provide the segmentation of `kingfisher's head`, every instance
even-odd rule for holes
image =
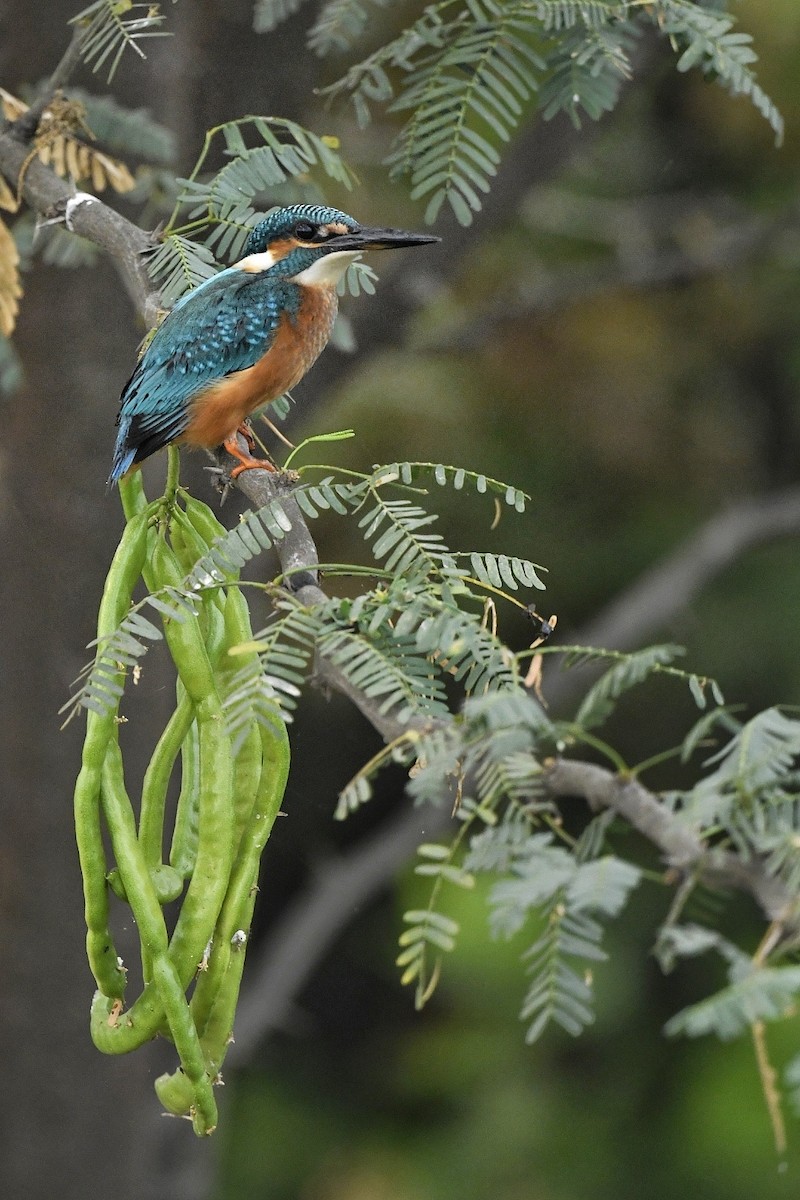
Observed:
[[[257,273],[269,271],[277,277],[294,279],[306,284],[336,283],[353,260],[366,250],[396,248],[439,242],[439,238],[433,235],[412,233],[397,229],[363,227],[349,215],[335,208],[310,205],[294,205],[273,210],[267,217],[253,228],[246,243],[244,257],[234,265],[241,270]]]

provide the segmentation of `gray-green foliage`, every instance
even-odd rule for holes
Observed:
[[[594,1019],[594,972],[606,959],[603,930],[623,913],[629,894],[649,876],[627,842],[617,840],[610,812],[598,814],[577,840],[566,833],[561,808],[547,787],[548,761],[588,741],[620,766],[620,760],[597,734],[622,700],[656,674],[682,682],[704,713],[676,752],[691,760],[715,737],[718,747],[703,761],[694,786],[654,798],[668,820],[686,823],[711,855],[725,849],[745,864],[755,862],[786,891],[785,930],[762,955],[729,942],[711,926],[681,921],[696,880],[685,878],[678,902],[664,898],[665,915],[655,949],[665,971],[700,953],[719,953],[729,966],[725,987],[674,1016],[667,1033],[734,1035],[753,1023],[784,1017],[800,986],[800,971],[785,957],[796,937],[792,905],[800,887],[800,855],[797,851],[799,720],[788,712],[771,708],[742,724],[724,706],[715,682],[676,667],[677,647],[656,646],[631,654],[563,646],[566,665],[604,667],[570,718],[554,719],[523,683],[529,651],[511,648],[487,619],[486,597],[499,593],[514,604],[520,586],[541,587],[540,567],[519,560],[500,569],[498,556],[477,555],[485,571],[475,571],[476,552],[450,550],[438,532],[428,496],[430,487],[453,487],[496,496],[513,509],[525,509],[526,496],[501,482],[442,464],[401,463],[375,468],[370,475],[339,477],[332,473],[293,488],[292,498],[308,520],[326,512],[350,523],[373,562],[330,568],[334,573],[370,580],[358,596],[305,600],[276,581],[268,586],[275,615],[242,651],[248,665],[233,677],[224,712],[233,738],[252,718],[268,720],[277,704],[288,720],[319,656],[332,665],[398,732],[394,742],[367,764],[341,793],[336,815],[343,817],[369,800],[375,775],[389,761],[410,769],[409,792],[417,803],[455,804],[456,830],[453,840],[421,846],[417,873],[429,886],[428,900],[407,912],[398,963],[422,1005],[435,987],[444,959],[457,946],[459,923],[449,898],[488,875],[489,928],[496,937],[527,936],[524,967],[530,981],[520,1009],[532,1041],[554,1023],[575,1036]],[[146,603],[176,617],[258,554],[280,542],[293,527],[286,500],[276,499],[246,517],[195,564],[178,592],[150,597]],[[159,629],[135,607],[99,651],[75,700],[93,709],[114,697],[108,683],[121,663],[138,663]],[[648,874],[665,891],[671,879]]]
[[[675,54],[678,71],[698,69],[736,95],[747,96],[772,127],[779,142],[783,132],[782,117],[753,74],[756,56],[750,35],[738,30],[726,3],[703,4],[684,0],[439,0],[421,7],[401,32],[354,63],[327,90],[329,95],[348,97],[361,124],[369,122],[376,104],[401,115],[403,122],[387,161],[393,175],[409,178],[412,196],[427,199],[426,219],[433,222],[445,202],[464,225],[470,223],[496,173],[502,150],[523,118],[537,110],[547,120],[563,112],[579,127],[583,114],[595,120],[615,107],[622,87],[635,73],[634,49],[643,32],[665,39]],[[369,0],[328,0],[322,3],[307,40],[317,54],[345,53],[358,58],[369,11]],[[256,28],[271,29],[299,5],[280,0],[258,0]]]
[[[595,973],[602,990],[605,928],[621,918],[633,890],[649,885],[663,890],[663,921],[653,951],[665,972],[700,954],[719,954],[728,967],[724,987],[675,1014],[665,1029],[671,1035],[734,1037],[754,1025],[786,1018],[800,993],[800,970],[793,961],[800,908],[800,772],[800,718],[775,707],[742,722],[725,707],[715,682],[675,666],[676,647],[656,646],[630,654],[562,646],[562,658],[569,667],[603,668],[569,717],[554,718],[525,681],[531,653],[543,654],[546,687],[550,649],[513,648],[490,617],[499,604],[520,605],[520,588],[541,588],[541,568],[531,563],[451,549],[438,531],[429,498],[436,488],[457,488],[525,512],[527,498],[515,487],[441,463],[393,463],[361,476],[306,468],[290,497],[308,521],[324,513],[348,523],[364,548],[368,561],[327,567],[326,572],[363,581],[355,598],[293,591],[282,575],[262,586],[272,600],[273,616],[252,641],[238,648],[245,666],[232,668],[223,711],[234,746],[249,722],[274,720],[276,706],[288,721],[320,658],[329,664],[379,715],[393,722],[397,736],[343,788],[335,815],[344,817],[370,800],[375,775],[390,761],[409,770],[408,791],[413,801],[453,807],[455,835],[421,847],[416,871],[427,890],[406,914],[398,958],[404,982],[414,985],[417,1005],[425,1004],[459,938],[457,895],[485,876],[490,930],[495,937],[524,939],[522,962],[528,981],[520,1009],[531,1042],[554,1024],[575,1037],[594,1020]],[[673,896],[678,875],[665,872],[624,833],[625,822],[611,810],[598,812],[577,838],[565,830],[567,813],[548,786],[548,768],[555,756],[570,757],[587,742],[622,771],[637,775],[601,737],[602,727],[626,698],[656,674],[680,683],[704,712],[671,757],[700,762],[693,785],[652,798],[664,821],[684,825],[702,849]],[[146,649],[163,635],[146,610],[181,622],[255,556],[283,541],[296,518],[287,498],[277,497],[218,538],[177,587],[156,592],[134,607],[98,647],[71,705],[102,713],[118,700],[120,667],[141,669]],[[703,883],[702,847],[718,870],[721,854],[761,873],[781,913],[760,947],[733,944],[712,923],[685,919],[686,906]]]
[[[103,72],[110,83],[126,50],[131,50],[144,58],[144,51],[140,44],[144,40],[166,35],[167,31],[161,28],[166,18],[160,11],[160,5],[151,3],[133,3],[121,4],[116,0],[96,0],[83,10],[72,19],[71,24],[83,33],[81,48],[82,58],[97,72]]]
[[[582,112],[595,119],[614,107],[623,84],[634,74],[633,47],[644,30],[669,41],[679,72],[697,68],[735,93],[749,97],[781,139],[782,117],[756,81],[753,68],[756,56],[750,35],[737,30],[727,3],[702,4],[684,0],[440,0],[424,6],[397,35],[356,61],[326,90],[331,97],[348,97],[362,125],[369,121],[375,104],[400,115],[402,124],[386,160],[392,175],[409,179],[412,196],[427,200],[426,220],[433,222],[445,202],[465,225],[474,219],[519,122],[537,110],[546,120],[563,111],[579,126]],[[350,187],[354,178],[338,150],[337,139],[316,134],[285,118],[254,115],[230,120],[210,131],[190,177],[178,180],[168,171],[173,152],[171,135],[141,110],[127,111],[111,99],[76,89],[100,143],[122,155],[140,158],[135,196],[149,225],[171,213],[149,266],[166,308],[224,263],[238,257],[260,206],[321,198],[323,177]],[[143,56],[146,39],[167,34],[166,15],[157,4],[118,5],[111,0],[96,0],[73,18],[85,62],[110,80],[126,50]],[[369,22],[370,6],[388,7],[390,0],[328,0],[320,5],[308,35],[309,47],[320,56],[338,53],[354,58]],[[300,8],[302,0],[256,0],[255,30],[266,33]],[[67,266],[92,260],[61,247],[57,236],[47,241],[48,261]],[[343,285],[353,293],[370,284],[368,269],[355,263]],[[221,143],[227,160],[220,169],[208,171],[209,151]],[[3,388],[14,384],[15,372],[0,375]]]

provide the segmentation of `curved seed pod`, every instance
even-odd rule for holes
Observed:
[[[197,617],[187,612],[181,619],[164,619],[164,633],[182,685],[195,711],[199,754],[198,850],[192,876],[168,950],[180,985],[184,990],[194,976],[213,931],[227,889],[233,854],[232,758],[214,678]],[[109,1053],[124,1053],[165,1030],[165,1011],[155,985],[156,961],[143,940],[144,958],[152,978],[130,1009],[118,1016],[99,1005],[93,1010],[92,1035],[99,1048]],[[179,587],[181,580],[180,566],[163,536],[155,537],[143,572],[147,585]],[[122,879],[129,898],[127,879]]]
[[[102,769],[109,744],[117,738],[117,703],[111,703],[102,713],[89,711],[81,767],[74,793],[76,837],[83,880],[87,931],[87,956],[98,986],[105,995],[120,998],[125,992],[125,974],[120,966],[108,926],[107,868],[100,824],[100,800]],[[150,510],[145,508],[127,524],[109,571],[98,616],[98,639],[102,640],[116,629],[127,613],[134,587],[140,575],[145,557]],[[119,671],[111,682],[121,687],[125,672]]]
[[[193,720],[181,748],[181,789],[178,799],[170,853],[170,863],[185,880],[193,871],[196,858],[199,833],[199,818],[198,814],[200,766],[199,759],[199,740],[197,726]]]
[[[213,1090],[230,1039],[256,891],[259,861],[283,797],[289,762],[287,730],[278,716],[251,721],[234,758],[220,701],[243,662],[226,655],[231,646],[252,640],[248,606],[231,573],[227,584],[196,596],[197,609],[164,616],[164,636],[178,672],[176,709],[157,744],[144,780],[139,831],[125,787],[116,723],[93,724],[88,766],[76,792],[76,822],[80,795],[87,906],[93,964],[100,989],[92,1004],[91,1030],[94,1043],[105,1053],[126,1053],[160,1033],[175,1041],[181,1069],[156,1081],[156,1092],[169,1112],[191,1115],[196,1134],[210,1134],[218,1120]],[[185,497],[177,490],[177,454],[171,451],[168,491],[165,498],[148,505],[138,472],[119,487],[129,524],[111,570],[117,577],[105,594],[98,628],[112,632],[124,617],[139,573],[151,591],[181,587],[185,573],[225,531],[206,504]],[[99,817],[101,802],[118,866],[112,874],[115,891],[130,904],[140,934],[145,981],[143,992],[127,1012],[122,1009],[124,972],[108,970],[109,954],[117,964],[108,932],[108,888]],[[182,766],[182,784],[168,866],[161,863],[166,791],[179,752]],[[168,935],[161,905],[179,894],[184,876],[190,880],[172,936]],[[141,530],[134,571],[130,565],[131,526]],[[201,965],[190,1007],[185,992]],[[161,520],[161,532],[147,531],[155,515]],[[121,688],[122,672],[113,681]]]
[[[125,518],[129,522],[149,505],[144,490],[141,472],[136,471],[119,481],[119,492]],[[160,506],[161,501],[155,503]]]
[[[194,719],[194,704],[182,688],[176,707],[155,748],[143,780],[139,827],[139,839],[146,861],[153,870],[161,864],[164,817],[167,790],[174,765]]]
[[[188,616],[180,621],[167,618],[164,622],[165,636],[182,683],[195,708],[200,754],[199,811],[199,839],[195,866],[171,940],[170,952],[180,977],[188,983],[198,966],[217,919],[227,888],[233,857],[232,756],[212,667],[209,661],[197,618]],[[151,555],[151,569],[160,582],[177,587],[181,583],[180,569],[173,552],[163,538],[158,538]]]
[[[187,519],[195,529],[207,547],[219,538],[227,533],[226,528],[218,520],[209,506],[186,492],[183,497]]]
[[[195,1131],[201,1134],[211,1132],[216,1125],[217,1115],[211,1086],[197,1032],[186,1002],[185,990],[168,950],[168,935],[148,867],[137,838],[132,808],[124,784],[122,756],[117,743],[108,748],[103,769],[102,784],[103,805],[119,869],[143,945],[152,961],[152,983],[159,997],[172,1039],[181,1060],[183,1071],[193,1086]]]
[[[207,970],[199,976],[190,1004],[210,1068],[219,1071],[232,1034],[233,1020],[244,965],[245,951],[255,900],[260,859],[278,813],[285,792],[290,760],[288,737],[283,723],[277,718],[268,726],[260,725],[260,736],[263,759],[260,784],[251,819],[244,834],[216,930]]]
[[[234,803],[236,826],[236,843],[237,847],[254,805],[261,775],[262,747],[257,720],[252,719],[246,734],[238,746],[234,767]],[[223,696],[227,693],[231,678],[237,674],[247,662],[247,658],[229,656],[227,652],[231,647],[253,640],[249,611],[245,598],[238,587],[232,586],[227,589],[224,617],[225,623],[225,636],[224,649],[218,664],[217,675]],[[257,659],[255,652],[251,658]]]

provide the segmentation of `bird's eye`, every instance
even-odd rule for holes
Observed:
[[[296,236],[303,241],[309,241],[313,240],[318,232],[317,227],[310,223],[305,221],[300,221],[295,226],[294,231]]]

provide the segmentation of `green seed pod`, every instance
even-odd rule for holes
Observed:
[[[87,931],[87,955],[99,989],[107,996],[122,998],[127,980],[120,965],[108,925],[108,907],[107,868],[100,821],[100,801],[102,770],[109,744],[117,742],[117,721],[118,697],[110,698],[107,706],[102,712],[92,711],[88,713],[81,768],[76,784],[74,798],[76,837],[83,880]],[[127,524],[107,577],[98,617],[98,654],[102,654],[102,641],[116,630],[128,611],[133,590],[141,572],[146,549],[150,508],[145,508]],[[112,684],[121,688],[125,673],[121,669],[111,680]]]

